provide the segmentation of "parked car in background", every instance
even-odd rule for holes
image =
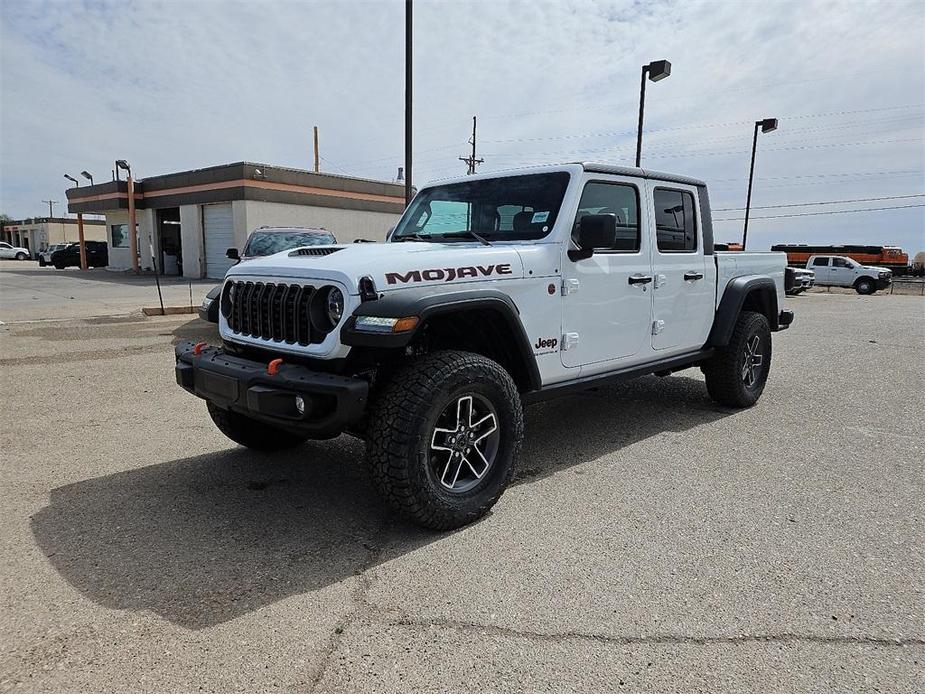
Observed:
[[[51,257],[54,252],[64,249],[71,244],[68,243],[61,243],[52,245],[41,251],[37,255],[37,259],[40,267],[44,267],[51,264]]]
[[[240,261],[244,261],[298,248],[314,246],[332,245],[337,243],[336,236],[322,228],[292,227],[261,227],[252,232],[247,241],[242,254],[235,248],[228,248],[227,257]],[[214,300],[220,295],[221,285],[218,285],[207,294],[200,307],[199,314],[202,319],[214,323],[218,323],[218,302]]]
[[[808,259],[806,268],[815,272],[815,283],[820,286],[852,287],[860,294],[867,295],[872,294],[879,289],[884,289],[890,286],[892,279],[892,272],[878,267],[864,266],[851,258],[842,256],[813,255]]]
[[[68,244],[65,248],[55,251],[50,258],[51,264],[57,269],[73,266],[80,267],[80,247],[78,243]],[[90,267],[104,267],[108,265],[108,243],[103,241],[85,241],[87,262]]]
[[[26,260],[30,258],[30,253],[28,249],[23,247],[17,247],[5,242],[0,242],[0,258],[7,259]]]
[[[791,286],[785,290],[787,295],[797,295],[802,293],[815,285],[815,273],[811,270],[798,267],[787,267],[788,273],[792,273],[793,278]]]

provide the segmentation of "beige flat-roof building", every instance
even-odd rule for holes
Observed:
[[[154,257],[162,274],[180,275],[191,278],[222,278],[233,262],[226,257],[228,247],[242,249],[250,232],[262,226],[298,226],[323,228],[333,233],[341,244],[360,239],[383,241],[390,228],[395,225],[405,207],[403,184],[298,170],[255,163],[242,162],[145,178],[134,182],[139,267],[152,269]],[[131,269],[127,182],[113,181],[66,190],[69,212],[104,214],[110,269]]]
[[[76,219],[67,218],[45,217],[1,222],[0,228],[0,239],[14,246],[27,248],[34,259],[39,252],[52,245],[78,241],[78,225]],[[83,219],[85,240],[107,241],[106,221]]]

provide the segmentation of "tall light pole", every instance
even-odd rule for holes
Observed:
[[[635,166],[640,168],[641,162],[642,139],[644,116],[644,107],[645,99],[646,79],[657,82],[671,75],[671,63],[667,60],[652,61],[647,65],[642,65],[638,122],[636,155]]]
[[[93,176],[87,171],[85,170],[81,172],[82,176],[90,181],[90,185],[94,184],[93,180]]]
[[[125,160],[116,160],[116,170],[121,169],[127,172],[128,211],[129,215],[129,226],[130,248],[133,270],[136,274],[140,271],[138,257],[136,226],[136,219],[134,193],[134,184],[130,164]]]
[[[778,121],[776,118],[770,118],[759,121],[756,121],[754,130],[748,187],[743,233],[742,250],[746,250],[748,224],[752,191],[754,171],[756,155],[757,140],[759,129],[764,133],[772,132],[777,129]]]
[[[405,149],[404,157],[405,193],[406,205],[410,204],[412,197],[412,62],[412,17],[413,13],[412,0],[405,0],[405,135],[404,139]]]
[[[83,221],[81,212],[77,212],[77,217],[80,264],[81,271],[84,271],[88,269],[85,244]],[[64,177],[72,182],[79,188],[79,180],[65,173]]]

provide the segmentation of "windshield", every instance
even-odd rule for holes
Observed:
[[[404,238],[429,241],[472,240],[472,232],[490,240],[523,240],[544,238],[553,227],[569,180],[569,173],[556,172],[469,181],[427,188],[417,195],[391,237],[391,241],[400,241]]]
[[[243,255],[250,257],[265,256],[288,250],[306,246],[334,244],[335,240],[332,234],[317,232],[301,232],[297,231],[287,232],[276,231],[272,232],[255,231],[250,237],[245,247]]]

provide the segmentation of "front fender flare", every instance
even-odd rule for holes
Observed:
[[[434,293],[433,289],[425,290],[409,290],[386,293],[377,300],[362,303],[347,320],[341,330],[341,343],[350,346],[392,349],[406,347],[432,317],[457,311],[488,309],[500,315],[511,330],[517,351],[525,365],[531,388],[539,389],[541,385],[539,372],[530,342],[522,324],[518,308],[508,295],[495,289],[460,290]],[[421,319],[413,330],[401,333],[371,333],[355,330],[356,319],[362,316],[387,317],[396,318],[416,316]]]

